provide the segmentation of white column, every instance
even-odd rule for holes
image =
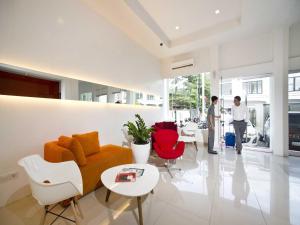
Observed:
[[[110,103],[114,103],[114,97],[113,93],[114,89],[113,87],[107,86],[107,102]]]
[[[61,99],[72,100],[79,100],[79,93],[78,80],[66,78],[65,78],[61,80]]]
[[[202,118],[200,119],[204,119],[203,116],[204,116],[205,108],[205,103],[204,105],[205,99],[205,75],[203,72],[201,75],[202,92]]]
[[[275,30],[273,34],[273,75],[270,80],[271,80],[271,108],[270,115],[271,125],[270,129],[271,147],[275,155],[284,156],[288,156],[288,60],[289,38],[289,27],[281,27]]]
[[[131,91],[126,91],[127,95],[126,93],[126,104],[134,104],[135,102],[135,92]]]
[[[220,87],[219,83],[220,81],[219,62],[219,47],[217,46],[213,46],[210,51],[211,59],[212,71],[210,75],[211,81],[211,96],[216,95],[214,96],[219,96],[220,92]],[[220,146],[220,138],[221,132],[220,128],[219,119],[217,122],[216,120],[215,135],[215,148],[219,148]],[[220,104],[218,103],[215,108],[215,113],[216,115],[220,115]],[[209,101],[210,103],[210,98]]]

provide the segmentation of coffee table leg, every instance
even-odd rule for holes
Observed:
[[[142,211],[141,198],[139,195],[137,198],[138,206],[139,220],[139,225],[143,225],[143,220]]]
[[[111,192],[111,190],[107,189],[107,192],[105,201],[108,202]]]

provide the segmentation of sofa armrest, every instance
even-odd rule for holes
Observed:
[[[44,159],[47,161],[55,163],[60,162],[74,160],[75,162],[75,157],[74,155],[69,149],[61,147],[62,146],[57,145],[57,142],[49,142],[44,145]]]
[[[117,145],[107,144],[109,145],[104,145],[100,147],[100,151],[109,152],[113,152],[114,150],[117,154],[115,155],[118,159],[121,165],[122,164],[128,164],[133,163],[133,159],[132,150],[130,148],[118,146]]]

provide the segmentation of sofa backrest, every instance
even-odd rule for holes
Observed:
[[[44,159],[50,162],[59,162],[73,160],[75,161],[75,157],[74,155],[69,149],[59,146],[57,141],[50,141],[52,142],[47,142],[44,146]]]

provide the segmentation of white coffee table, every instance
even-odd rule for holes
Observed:
[[[147,164],[126,164],[118,166],[105,170],[101,175],[101,180],[103,184],[107,189],[106,201],[108,202],[111,191],[124,196],[133,197],[137,197],[138,208],[139,216],[139,225],[143,225],[142,209],[141,202],[141,197],[147,194],[152,193],[154,188],[157,184],[159,180],[159,173],[158,169],[154,166]],[[118,173],[122,172],[122,168],[137,168],[144,169],[144,173],[141,177],[137,177],[135,182],[115,182],[115,179]]]

